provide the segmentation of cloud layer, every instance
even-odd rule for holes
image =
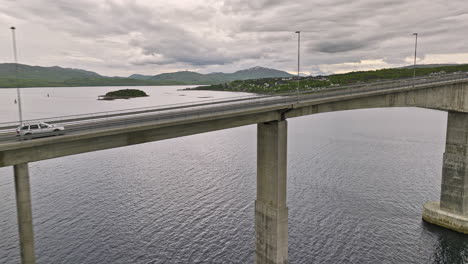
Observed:
[[[193,70],[203,72],[223,71],[228,72],[258,65],[294,72],[297,66],[297,30],[301,30],[301,72],[316,74],[407,65],[411,63],[414,50],[414,32],[418,32],[418,63],[468,63],[468,45],[464,42],[468,25],[468,4],[463,0],[440,1],[412,0],[386,0],[380,1],[366,0],[348,1],[340,0],[320,1],[300,0],[292,1],[270,0],[182,0],[178,1],[108,0],[82,0],[78,1],[60,0],[4,0],[0,8],[0,24],[5,25],[4,30],[0,31],[0,62],[11,62],[11,25],[16,25],[20,63],[40,65],[56,65],[94,70],[102,74],[125,76],[136,72],[150,74],[180,70]]]

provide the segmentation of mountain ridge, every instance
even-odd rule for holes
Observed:
[[[67,79],[74,78],[88,78],[105,77],[97,73],[81,69],[68,68],[64,68],[59,66],[52,66],[48,67],[40,66],[34,66],[23,64],[18,64],[18,78],[39,79],[53,79],[59,81],[63,81]],[[16,68],[14,63],[0,63],[0,78],[6,78],[15,77]]]
[[[133,74],[129,77],[112,77],[104,76],[94,72],[81,69],[69,68],[65,68],[57,66],[46,67],[40,66],[34,66],[23,64],[18,64],[18,81],[16,78],[16,68],[14,63],[0,63],[0,88],[23,87],[44,87],[48,86],[52,87],[85,86],[124,86],[163,85],[203,85],[216,84],[233,81],[238,79],[242,80],[256,78],[260,78],[284,76],[290,75],[285,72],[277,70],[260,67],[255,67],[245,70],[238,71],[234,73],[215,73],[203,74],[189,71],[185,71],[170,73],[164,73],[152,76],[139,74]]]
[[[257,66],[254,67],[238,71],[231,73],[215,72],[206,74],[203,74],[191,71],[180,71],[168,73],[163,73],[151,76],[152,75],[133,74],[128,77],[134,79],[147,80],[153,80],[178,81],[189,82],[192,84],[217,84],[236,80],[259,79],[264,78],[287,77],[291,77],[295,76],[286,72],[274,69]]]

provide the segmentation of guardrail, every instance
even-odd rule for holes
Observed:
[[[232,101],[237,101],[248,100],[252,98],[265,97],[269,97],[269,95],[250,95],[246,96],[233,97],[213,100],[202,100],[194,102],[180,103],[146,107],[117,110],[81,114],[51,117],[47,118],[42,118],[23,120],[23,123],[42,122],[54,122],[65,123],[69,122],[104,118],[116,116],[121,116],[156,111],[161,111],[180,108],[184,108],[196,106],[201,105],[206,105],[224,103]],[[15,128],[19,125],[19,121],[11,121],[7,122],[0,122],[0,130]]]
[[[221,114],[221,113],[236,110],[246,110],[250,108],[257,108],[263,106],[272,106],[275,104],[280,104],[286,107],[291,107],[296,102],[296,98],[290,95],[296,95],[294,94],[288,93],[289,96],[279,96],[256,98],[248,101],[234,102],[227,104],[212,105],[208,107],[199,106],[186,109],[174,109],[170,111],[161,112],[156,116],[152,115],[148,116],[142,115],[130,118],[117,118],[113,120],[106,120],[106,122],[99,123],[87,124],[87,127],[75,129],[73,131],[85,130],[120,125],[124,126],[147,121],[161,120],[177,118],[189,119],[198,118],[205,114],[209,114],[215,112]],[[408,83],[406,86],[391,84],[376,87],[370,86],[347,88],[338,88],[333,91],[326,91],[318,93],[307,94],[303,94],[300,99],[306,100],[326,98],[331,98],[335,96],[352,95],[374,91],[380,91],[398,89],[404,89],[413,87],[413,84]],[[463,75],[456,78],[440,78],[436,81],[432,80],[426,80],[418,83],[415,87],[416,88],[423,86],[429,83],[432,84],[452,82],[460,80],[466,80],[468,83],[468,76]]]

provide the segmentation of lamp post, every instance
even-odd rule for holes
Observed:
[[[416,64],[417,48],[417,43],[418,33],[413,33],[413,34],[415,37],[415,44],[414,59],[413,74],[413,82],[415,79],[416,68]],[[413,85],[414,87],[414,84]]]
[[[294,33],[298,34],[298,56],[297,63],[298,61],[297,70],[297,99],[299,103],[299,87],[300,71],[300,31],[297,31]]]
[[[16,43],[15,30],[16,28],[12,26],[10,29],[12,30],[13,49],[15,65],[15,78],[17,93],[18,102],[19,118],[20,126],[22,126],[22,119],[23,121],[22,114],[21,99],[21,95],[18,82],[18,69],[17,54]]]
[[[294,33],[298,34],[298,64],[297,68],[298,66],[297,75],[299,78],[300,74],[300,31],[297,31]]]

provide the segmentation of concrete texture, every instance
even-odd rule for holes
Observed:
[[[31,198],[29,177],[28,164],[18,164],[14,166],[14,173],[16,194],[17,208],[17,212],[19,232],[20,243],[21,261],[22,264],[35,264],[34,243],[34,238],[32,216]]]
[[[424,205],[423,214],[423,219],[428,222],[462,233],[468,234],[468,151],[468,113],[448,111],[445,153],[443,159],[442,178],[440,202],[429,202]]]
[[[256,255],[256,264],[283,264],[288,263],[288,209],[286,204],[287,180],[287,121],[275,121],[271,122],[258,124],[257,139],[257,198],[255,204]]]
[[[445,211],[461,215],[468,215],[468,155],[467,151],[468,147],[468,113],[449,112],[448,115],[445,152],[443,160],[442,179],[440,204],[440,208]]]
[[[468,216],[458,215],[460,214],[451,213],[441,209],[439,202],[429,202],[424,205],[423,212],[422,216],[424,220],[430,223],[444,227],[461,233],[468,234]]]

